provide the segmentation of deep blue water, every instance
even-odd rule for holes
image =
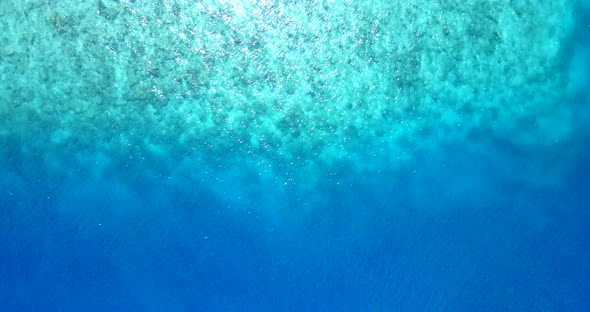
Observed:
[[[417,165],[416,172],[384,174],[343,187],[335,186],[320,189],[322,200],[307,219],[279,225],[258,214],[256,207],[240,207],[253,213],[229,212],[225,200],[195,186],[188,194],[156,183],[140,187],[142,212],[127,219],[105,218],[102,225],[92,224],[83,216],[58,214],[60,202],[53,200],[61,186],[40,181],[26,189],[2,184],[2,201],[0,249],[1,302],[4,311],[303,311],[479,310],[484,311],[582,311],[590,309],[590,234],[587,192],[590,150],[585,150],[576,158],[575,170],[556,188],[535,188],[509,179],[512,172],[491,172],[480,158],[445,155],[446,169]],[[114,190],[85,196],[103,197],[116,209],[125,209],[125,199]],[[298,201],[292,197],[286,205],[298,210]],[[171,199],[161,200],[161,194],[170,195]],[[466,184],[449,186],[445,183]]]

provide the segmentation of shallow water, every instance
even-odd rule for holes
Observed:
[[[0,7],[0,308],[4,311],[337,311],[446,310],[590,311],[590,236],[588,143],[590,50],[590,6],[585,1],[561,0],[534,6],[525,1],[373,1],[370,5],[346,1],[77,1],[1,1]]]

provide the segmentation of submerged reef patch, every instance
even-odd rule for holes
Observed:
[[[40,171],[63,172],[63,168],[77,162],[81,168],[93,168],[99,175],[111,169],[129,166],[144,166],[167,176],[183,167],[189,159],[213,168],[238,166],[245,171],[306,173],[306,168],[328,173],[344,168],[353,172],[406,165],[415,151],[464,142],[501,139],[524,149],[546,146],[567,138],[575,127],[576,112],[569,103],[584,85],[570,80],[581,79],[563,56],[574,25],[578,1],[568,0],[529,5],[524,1],[375,1],[365,4],[348,1],[123,1],[6,1],[0,4],[1,27],[0,84],[0,140],[10,143],[0,148],[0,154],[5,160],[15,153],[38,160]]]

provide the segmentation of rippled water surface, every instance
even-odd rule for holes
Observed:
[[[545,3],[507,0],[456,1],[317,1],[53,0],[0,1],[0,311],[583,311],[590,310],[590,179],[590,93],[590,2],[586,0],[556,0]]]

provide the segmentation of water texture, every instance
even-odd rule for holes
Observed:
[[[590,311],[590,145],[590,0],[375,1],[157,0],[1,0],[0,11],[0,311]]]

